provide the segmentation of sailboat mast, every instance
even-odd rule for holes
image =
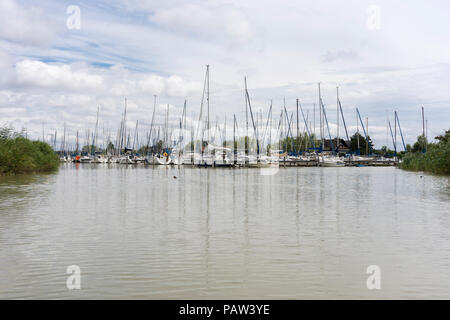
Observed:
[[[357,147],[358,151],[360,151],[360,147],[359,134],[359,126],[358,119],[358,115],[356,112],[356,117],[357,133]]]
[[[366,144],[366,155],[369,155],[369,132],[368,121],[368,117],[366,117],[366,131],[367,135]]]
[[[117,154],[119,155],[121,154],[121,150],[123,145],[123,112],[122,114],[120,123],[120,127],[118,131],[117,142]]]
[[[314,102],[313,107],[313,128],[314,132],[313,147],[316,148],[316,137],[317,139],[316,134],[316,107]]]
[[[272,100],[271,102],[267,118],[266,125],[264,129],[264,132],[261,141],[261,145],[264,146],[266,141],[266,134],[269,126],[269,122],[271,117],[272,109]]]
[[[397,117],[396,113],[398,112],[394,111],[394,138],[395,150],[397,147],[397,141],[396,143],[397,137],[397,120],[396,122]]]
[[[233,127],[233,162],[235,166],[237,163],[237,154],[236,137],[236,118],[235,113],[233,116],[234,120]]]
[[[55,129],[54,137],[52,138],[54,138],[53,141],[53,147],[56,152],[56,146],[57,134],[57,130]]]
[[[422,105],[422,117],[423,131],[423,137],[425,137],[425,129],[424,114],[424,108]]]
[[[223,160],[225,163],[226,152],[225,147],[226,149],[226,114],[225,117],[224,129],[223,144]]]
[[[299,136],[299,108],[298,101],[299,101],[297,97],[296,102],[296,118],[297,126],[296,130],[297,128],[296,137],[297,135],[296,144],[296,150],[299,151],[297,147],[298,147],[298,144],[297,144]]]
[[[248,102],[249,111],[251,116],[252,123],[257,146],[257,161],[259,164],[260,160],[260,148],[258,136],[257,128],[256,128],[252,110],[250,101],[249,94],[247,88],[246,89],[246,94]]]
[[[63,138],[63,141],[62,150],[64,153],[65,155],[65,145],[66,129],[66,123],[64,122]]]
[[[79,148],[79,133],[77,129],[76,134],[76,153],[78,156]]]
[[[191,153],[191,164],[194,165],[194,156],[195,152],[194,137],[194,131],[193,122],[191,119],[191,145],[190,149]]]
[[[323,150],[323,142],[322,125],[322,110],[321,99],[321,95],[320,82],[318,83],[319,99],[319,131],[321,144]]]
[[[288,151],[287,139],[289,135],[289,128],[288,124],[289,120],[289,116],[287,112],[286,107],[285,97],[283,97],[283,103],[284,113],[285,117],[284,117],[286,132],[286,137],[285,135],[286,141],[286,151]]]
[[[280,120],[279,120],[277,132],[278,138],[278,148],[280,152],[283,151],[282,148],[282,133],[283,127],[282,129],[283,121],[283,112],[284,114],[283,108],[280,115]]]
[[[96,121],[94,137],[93,138],[93,151],[95,154],[96,148],[97,139],[98,129],[98,123],[99,111],[99,107],[98,105],[97,112]]]
[[[137,119],[136,124],[134,135],[132,148],[133,152],[135,149],[137,137],[138,127],[138,121]]]
[[[147,154],[149,154],[149,148],[151,141],[152,134],[153,130],[154,122],[156,107],[156,95],[154,95],[154,106],[153,110],[151,123],[150,128],[149,136],[147,142]]]
[[[209,145],[210,139],[210,86],[209,69],[209,65],[207,65],[207,87],[207,134],[208,132],[207,139]]]
[[[125,96],[125,101],[124,118],[123,125],[124,127],[123,132],[123,136],[125,140],[125,143],[124,148],[127,148],[127,130],[126,119],[127,103],[127,99]]]
[[[186,128],[186,108],[187,102],[185,98],[183,109],[183,111],[180,123],[180,127],[179,144],[180,144],[179,149],[179,153],[180,155],[182,146],[184,151],[184,135]]]
[[[170,146],[169,145],[169,140],[168,142],[169,137],[168,132],[169,128],[168,127],[169,108],[169,104],[167,104],[166,118],[165,123],[165,134],[164,138],[165,140],[164,142],[166,147]]]
[[[340,143],[339,138],[339,86],[336,87],[337,91],[337,119],[336,117],[337,125],[336,137],[337,149],[339,150]]]
[[[269,130],[269,143],[270,145],[269,149],[270,153],[267,155],[271,156],[272,142],[271,138],[272,128],[272,108],[273,104],[271,99],[270,111],[269,122],[270,120],[269,125],[270,125]]]
[[[248,146],[249,142],[249,131],[248,124],[249,126],[248,117],[248,109],[247,90],[247,81],[245,76],[244,79],[244,84],[245,92],[244,90],[245,96],[246,114],[246,134],[244,142],[245,144],[245,153],[246,157],[245,159],[245,163],[248,163],[249,145]]]

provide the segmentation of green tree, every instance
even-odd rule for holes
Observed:
[[[87,153],[92,154],[96,152],[100,152],[102,150],[98,147],[93,145],[86,145],[84,146],[83,146],[81,151],[85,153]]]
[[[302,152],[307,151],[311,148],[314,147],[314,142],[316,146],[319,146],[320,142],[321,141],[316,140],[315,136],[314,134],[310,136],[306,133],[303,134],[299,134],[299,136],[293,138],[291,137],[287,137],[279,141],[280,147],[283,152],[287,151],[291,152],[292,151]]]
[[[411,150],[413,152],[425,152],[427,144],[428,144],[426,137],[425,138],[422,134],[421,136],[418,136],[417,140],[414,144]]]
[[[440,142],[438,143],[442,143],[444,144],[448,142],[449,140],[450,142],[450,130],[447,130],[444,135],[440,135],[434,138]]]
[[[356,152],[358,149],[358,136],[359,138],[359,146],[360,154],[362,155],[366,155],[366,145],[367,143],[365,137],[358,133],[355,133],[352,137],[351,135],[350,148],[351,152]],[[369,148],[369,153],[374,149],[374,145],[369,135],[368,137]]]
[[[394,156],[394,151],[390,149],[386,146],[382,146],[381,149],[377,150],[374,150],[374,153],[378,155],[387,156],[389,157]]]

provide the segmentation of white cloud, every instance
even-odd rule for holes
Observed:
[[[115,70],[114,77],[119,77],[120,81],[114,81],[112,73],[107,76],[110,78],[110,83],[115,82],[114,86],[110,89],[111,94],[124,96],[131,95],[142,94],[151,96],[152,95],[171,97],[185,97],[197,93],[201,90],[201,84],[197,81],[188,81],[177,75],[173,75],[166,77],[154,74],[145,74],[133,73],[124,69]]]
[[[33,89],[43,91],[39,89],[51,89],[61,93],[65,100],[67,95],[88,91],[90,94],[99,96],[106,95],[110,95],[123,97],[128,96],[137,96],[141,95],[151,97],[155,95],[166,97],[172,97],[183,98],[200,92],[202,88],[202,82],[187,80],[177,75],[173,75],[166,77],[154,74],[146,74],[130,71],[120,66],[116,66],[106,69],[89,67],[84,64],[52,64],[34,60],[23,60],[16,63],[14,71],[14,86],[23,87],[31,93]]]
[[[6,68],[10,68],[12,60],[11,58],[6,52],[0,51],[0,70],[5,70]]]
[[[358,53],[354,50],[349,49],[349,50],[328,51],[323,55],[322,61],[325,62],[332,62],[344,60],[348,60],[353,61],[357,59],[359,59],[359,57]]]
[[[33,60],[24,60],[16,63],[15,68],[15,84],[28,90],[39,89],[53,89],[59,92],[70,94],[88,90],[92,95],[103,95],[107,94],[121,97],[137,95],[160,95],[170,97],[185,97],[197,93],[201,90],[201,83],[197,81],[188,81],[177,75],[173,75],[168,77],[164,77],[154,74],[142,74],[129,71],[119,66],[114,66],[109,69],[89,68],[85,65],[51,64]]]
[[[93,75],[83,71],[74,71],[71,66],[66,64],[60,65],[50,65],[39,61],[25,60],[17,63],[16,66],[16,79],[19,84],[27,85],[36,87],[53,88],[62,90],[79,89],[97,89],[102,87],[103,83],[103,78],[98,75]]]
[[[150,76],[146,76],[138,82],[138,84],[141,90],[149,92],[153,92],[154,94],[159,95],[164,91],[165,86],[164,82],[163,77],[155,75],[148,75]]]
[[[13,57],[12,57],[8,54],[0,49],[0,68],[2,75],[0,78],[0,85],[4,86],[11,82],[13,70],[12,68],[13,64]]]
[[[166,83],[167,91],[167,95],[172,96],[177,96],[182,97],[193,94],[194,93],[199,93],[201,89],[201,85],[200,82],[188,82],[181,78],[181,77],[175,75],[168,78],[167,77]]]
[[[48,44],[55,36],[54,26],[50,24],[48,20],[46,20],[41,9],[33,6],[21,6],[14,0],[2,0],[0,3],[0,39],[3,39],[24,44],[36,45],[39,46]]]
[[[168,30],[189,36],[195,36],[215,41],[219,40],[235,42],[241,43],[247,41],[251,36],[250,24],[244,12],[231,5],[186,4],[180,7],[175,7],[159,10],[155,10],[154,14],[150,16],[150,21]]]
[[[15,64],[12,79],[6,85],[11,89],[0,91],[0,117],[2,121],[0,125],[7,123],[19,128],[23,126],[29,128],[29,133],[38,138],[41,134],[41,127],[43,122],[47,131],[60,130],[65,122],[73,134],[77,129],[84,133],[86,129],[94,126],[96,118],[97,107],[100,107],[101,125],[113,130],[118,125],[124,105],[124,98],[127,97],[127,124],[133,129],[137,119],[142,129],[147,131],[153,105],[153,95],[158,95],[158,113],[156,119],[156,125],[162,125],[167,104],[170,100],[170,123],[176,124],[174,117],[179,117],[183,102],[186,97],[191,100],[193,96],[198,96],[201,89],[201,83],[184,78],[178,75],[164,76],[148,73],[133,72],[120,66],[114,66],[110,68],[102,68],[90,67],[83,63],[65,64],[46,63],[34,60],[21,60]]]

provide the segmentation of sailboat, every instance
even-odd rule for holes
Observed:
[[[247,154],[245,160],[247,167],[252,168],[266,168],[279,166],[278,165],[279,162],[275,160],[272,156],[264,156],[261,151],[262,147],[261,142],[261,138],[259,134],[258,128],[256,124],[251,104],[249,93],[247,87],[247,80],[248,79],[244,78],[245,90],[246,103],[246,107],[250,113],[254,136],[256,143],[256,155],[249,155],[247,150],[246,152]]]
[[[210,145],[210,109],[209,89],[210,85],[209,74],[209,65],[206,65],[206,70],[203,90],[198,123],[196,132],[195,137],[197,138],[201,133],[200,155],[200,159],[196,162],[197,166],[204,167],[212,167],[214,164],[214,159],[211,153],[213,149]],[[203,108],[205,100],[205,93],[206,95],[206,102],[207,106],[206,115],[206,120],[203,119]]]
[[[163,150],[162,154],[155,155],[153,158],[154,162],[154,164],[161,165],[169,165],[172,163],[172,159],[170,157],[171,151],[167,146]],[[169,109],[169,105],[168,103],[167,108],[164,129],[164,136],[163,147],[168,145],[169,138],[168,125]]]
[[[154,164],[161,165],[170,165],[172,163],[172,159],[165,153],[162,154],[164,155],[155,155],[154,158]]]
[[[172,149],[171,156],[172,164],[177,165],[181,165],[185,163],[184,150],[184,137],[183,132],[187,130],[186,129],[186,108],[187,102],[185,99],[184,104],[183,111],[180,119],[179,126],[179,137],[176,146]],[[183,130],[184,127],[184,131]]]

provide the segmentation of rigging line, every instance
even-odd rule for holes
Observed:
[[[329,134],[330,141],[330,145],[332,152],[334,149],[334,148],[332,140],[330,131],[328,122],[325,109],[324,105],[321,99],[321,102],[323,110],[323,115],[326,122],[327,128],[327,130]]]
[[[347,127],[345,122],[345,118],[344,117],[342,108],[340,100],[338,100],[339,102],[339,106],[343,122],[344,127],[345,129],[347,140],[350,140],[348,134]]]
[[[246,88],[246,93],[249,109],[251,117],[254,130],[254,133],[257,145],[257,150],[258,160],[259,162],[259,157],[260,149],[258,137],[257,133],[257,129],[255,126],[254,117],[253,119],[253,114],[252,110],[249,96],[248,91]]]
[[[207,74],[207,70],[206,72],[204,82],[202,97],[201,102],[199,117],[198,124],[197,122],[197,127],[195,135],[195,139],[197,138],[199,131],[200,124],[202,123],[203,108],[204,104],[204,100],[206,88]],[[202,141],[203,139],[203,132],[202,134]]]
[[[393,134],[391,124],[389,120],[388,123],[392,139],[392,141],[394,148],[394,154],[396,157],[396,147],[394,139],[394,135]]]
[[[263,136],[262,143],[264,146],[265,137],[267,130],[269,121],[272,111],[272,101],[271,103],[268,114],[266,125]]]
[[[395,116],[397,121],[398,127],[399,125],[399,130],[401,137],[403,146],[405,151],[406,151],[406,148],[402,132],[399,120],[397,113],[397,111],[395,111]]]
[[[154,95],[154,105],[152,117],[150,128],[150,130],[147,143],[147,154],[149,154],[149,147],[151,140],[153,129],[155,115],[156,105],[156,95]]]

